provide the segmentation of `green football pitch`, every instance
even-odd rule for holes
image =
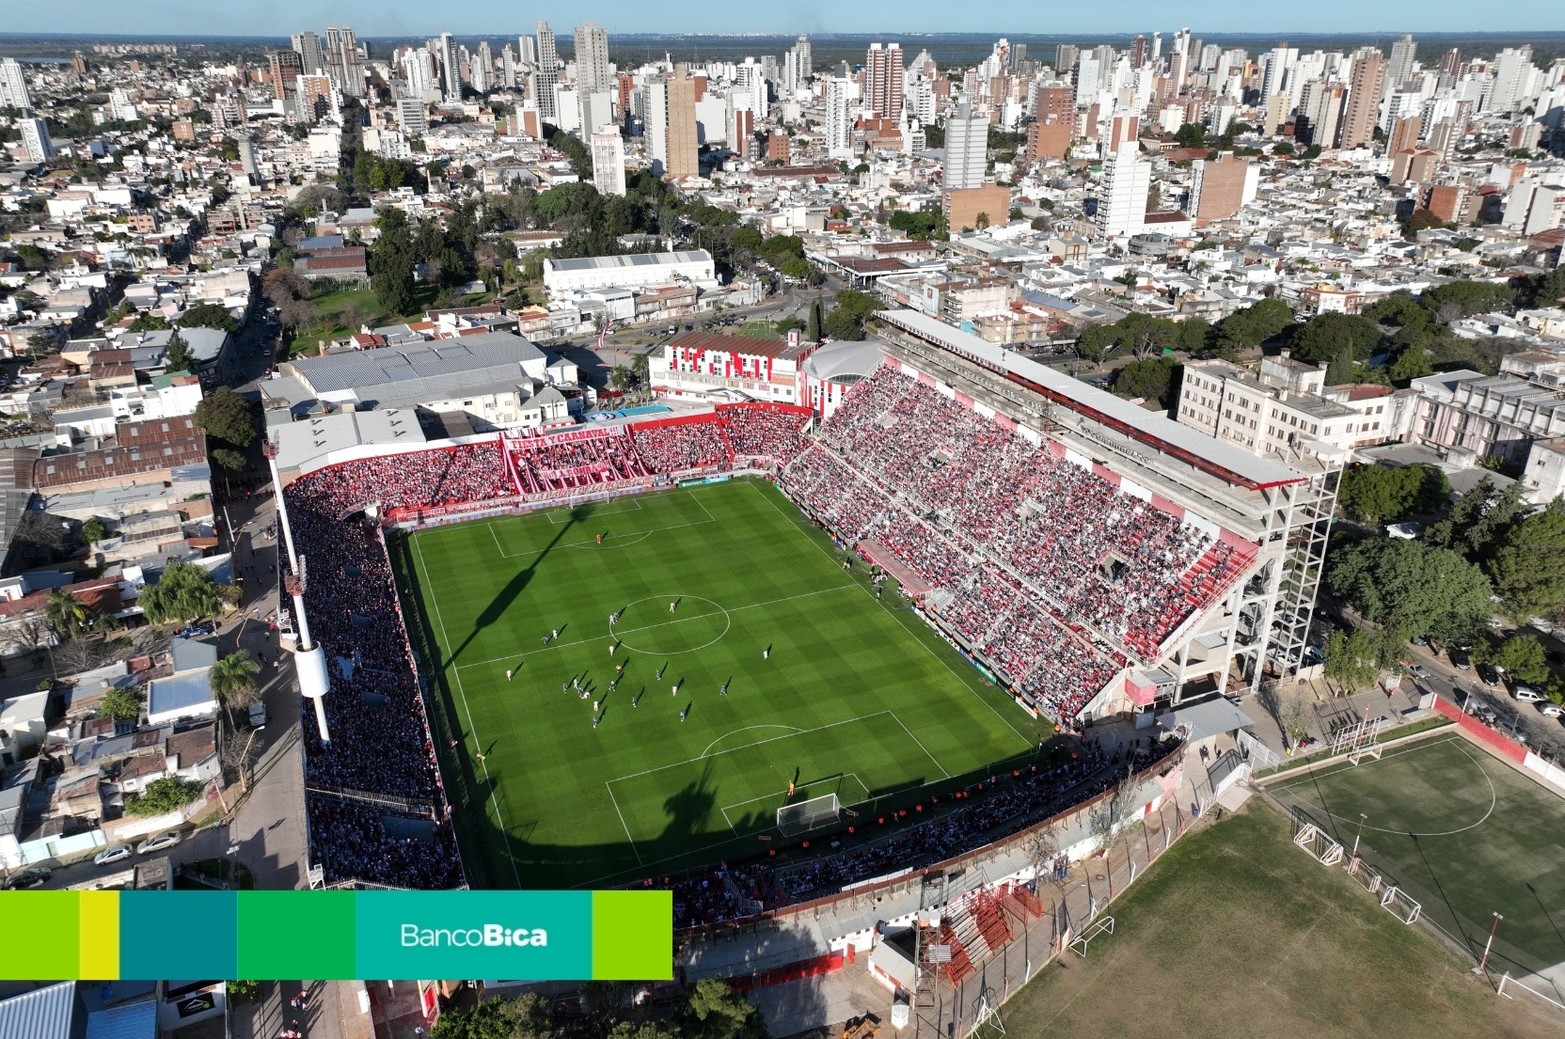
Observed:
[[[1330,766],[1265,787],[1288,807],[1296,807],[1350,852],[1362,824],[1361,857],[1420,903],[1423,914],[1476,956],[1481,954],[1497,911],[1501,916],[1491,961],[1500,970],[1539,972],[1565,962],[1565,801],[1455,733],[1443,732],[1386,750],[1382,759]]]
[[[393,544],[413,641],[437,679],[435,731],[470,879],[475,885],[537,887],[610,885],[781,846],[776,809],[828,793],[864,814],[905,803],[1032,752],[1044,730],[945,643],[893,593],[878,600],[860,566],[846,573],[840,553],[771,484],[747,479],[425,530]]]

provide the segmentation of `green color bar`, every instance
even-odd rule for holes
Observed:
[[[348,980],[356,978],[356,904],[359,896],[353,891],[245,891],[239,897],[237,978],[255,979],[317,978],[327,980]]]
[[[0,893],[0,918],[4,918],[6,938],[0,942],[0,978],[7,980],[75,980],[78,968],[80,899],[77,891],[11,891]]]
[[[671,891],[595,891],[592,896],[592,979],[597,980],[672,980],[673,920]]]

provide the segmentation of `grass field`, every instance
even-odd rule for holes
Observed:
[[[1557,1033],[1558,1023],[1530,1007],[1502,999],[1424,931],[1399,923],[1341,870],[1327,869],[1291,845],[1289,825],[1279,813],[1254,800],[1243,812],[1180,840],[1111,908],[1116,932],[1093,939],[1087,960],[1070,953],[1043,971],[1003,1007],[1002,1017],[1009,1036],[1094,1036],[1209,1039],[1214,1036],[1427,1039],[1431,1036],[1518,1037]]]
[[[1559,797],[1455,734],[1440,734],[1387,750],[1383,759],[1331,766],[1266,787],[1285,804],[1297,808],[1351,851],[1364,812],[1361,852],[1365,860],[1417,899],[1431,921],[1480,952],[1491,930],[1494,911],[1504,916],[1494,948],[1494,960],[1501,969],[1540,971],[1565,961],[1565,833],[1565,805]]]
[[[795,800],[835,792],[845,806],[875,800],[902,803],[929,786],[955,785],[959,776],[1032,752],[1042,730],[890,594],[878,602],[861,573],[847,574],[830,544],[769,483],[738,481],[422,531],[397,547],[405,584],[410,570],[418,594],[404,597],[434,640],[448,708],[462,741],[461,759],[447,762],[448,783],[483,809],[459,815],[459,838],[470,861],[477,847],[492,886],[590,886],[758,852],[794,782]],[[560,687],[575,678],[592,691],[587,701]],[[601,723],[594,728],[591,700],[602,701]]]

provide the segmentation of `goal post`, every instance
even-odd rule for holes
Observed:
[[[801,834],[836,822],[841,816],[841,806],[837,793],[831,793],[814,797],[778,808],[776,812],[776,824],[780,832],[786,836]]]

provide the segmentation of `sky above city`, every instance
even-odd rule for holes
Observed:
[[[1446,0],[1319,0],[1303,4],[1258,3],[1253,0],[1213,0],[1209,3],[1125,0],[1110,5],[1042,3],[968,4],[942,0],[860,0],[856,3],[790,0],[780,3],[733,3],[627,0],[531,5],[509,0],[467,0],[450,6],[417,0],[284,0],[244,4],[159,0],[114,4],[98,0],[57,0],[47,3],[11,4],[0,31],[27,32],[198,35],[285,35],[303,28],[319,31],[327,24],[352,25],[360,36],[413,36],[439,33],[504,35],[530,31],[540,16],[563,33],[590,17],[613,33],[783,33],[816,32],[869,33],[970,32],[1084,36],[1172,30],[1183,25],[1208,33],[1522,32],[1565,29],[1565,11],[1556,0],[1516,0],[1503,4],[1477,5]]]

